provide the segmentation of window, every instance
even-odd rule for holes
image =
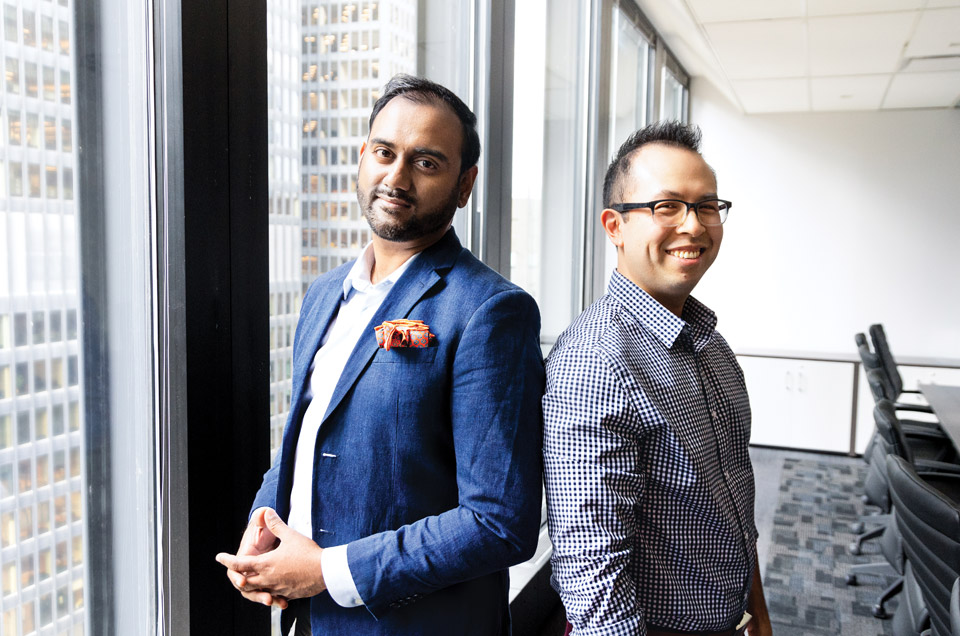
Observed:
[[[22,136],[21,121],[20,112],[16,110],[8,111],[8,145],[20,145]]]
[[[41,18],[41,48],[45,51],[53,51],[53,18],[44,14]]]
[[[24,66],[25,74],[25,92],[26,96],[35,98],[38,97],[39,93],[38,68],[36,63],[32,62],[25,62]]]
[[[29,47],[36,47],[36,30],[35,32],[36,19],[35,12],[24,9],[22,14],[23,16],[23,45]]]
[[[19,67],[19,59],[7,57],[5,62],[6,68],[5,81],[6,79],[6,91],[13,94],[20,94]]]
[[[6,41],[16,43],[18,40],[19,30],[18,26],[17,7],[9,4],[4,4],[4,33]]]
[[[534,0],[517,4],[517,25],[524,24],[523,37],[516,40],[514,52],[514,121],[513,204],[511,227],[510,277],[538,300],[541,314],[541,339],[551,343],[580,310],[583,280],[585,193],[586,174],[582,159],[587,156],[581,133],[585,125],[586,105],[583,101],[583,87],[587,80],[582,59],[587,43],[583,41],[581,24],[590,20],[587,5],[573,1]]]
[[[679,77],[679,72],[667,67],[663,72],[661,119],[674,119],[686,122],[688,109],[688,92],[684,82]]]

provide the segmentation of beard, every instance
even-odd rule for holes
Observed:
[[[398,219],[389,211],[375,211],[373,205],[376,195],[400,200],[414,206],[418,200],[402,191],[379,187],[364,191],[358,188],[358,201],[365,218],[374,234],[383,239],[394,242],[404,242],[414,240],[437,232],[448,226],[452,220],[458,207],[459,195],[459,183],[453,189],[448,197],[432,208],[424,209],[417,209],[415,213],[405,220]]]

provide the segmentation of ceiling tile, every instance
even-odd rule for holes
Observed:
[[[900,57],[917,17],[916,11],[872,15],[812,18],[808,22],[810,62],[809,71],[813,76],[847,75],[857,75],[894,72],[898,69]]]
[[[923,0],[807,0],[807,17],[862,14],[919,9],[923,7]]]
[[[690,5],[696,18],[701,22],[720,22],[805,17],[805,5],[804,0],[690,0]]]
[[[826,78],[818,77],[811,78],[810,85],[812,107],[813,111],[875,110],[880,107],[886,89],[892,75],[870,75],[865,76],[831,77]]]
[[[923,11],[904,54],[907,58],[940,55],[960,55],[960,8],[947,8]]]
[[[808,79],[770,79],[768,80],[752,80],[736,81],[732,83],[734,91],[739,99],[746,113],[754,114],[780,112],[804,112],[810,110]]]
[[[899,108],[952,107],[960,98],[960,71],[952,72],[926,73],[900,73],[895,75],[883,104],[884,109]]]
[[[804,20],[771,20],[770,21],[723,23],[704,25],[708,37],[728,78],[733,79],[784,78],[802,76],[807,73],[806,54],[806,32]]]

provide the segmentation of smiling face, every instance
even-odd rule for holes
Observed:
[[[606,208],[601,217],[605,231],[618,250],[617,271],[640,287],[668,309],[679,316],[687,297],[716,258],[723,235],[722,226],[703,226],[691,209],[681,226],[664,228],[654,221],[648,208],[622,214]],[[699,154],[684,148],[655,143],[641,147],[631,157],[629,173],[623,179],[622,202],[646,202],[661,199],[676,199],[693,202],[717,196],[716,178],[710,168]]]
[[[447,231],[457,208],[466,205],[477,173],[476,165],[460,175],[460,155],[464,129],[455,113],[446,105],[429,101],[425,103],[415,102],[400,95],[388,102],[378,114],[372,125],[368,139],[361,153],[357,186],[359,204],[374,234],[381,239],[402,243],[437,240]]]

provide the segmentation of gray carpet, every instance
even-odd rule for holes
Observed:
[[[873,618],[871,609],[879,593],[889,580],[874,576],[860,576],[860,586],[846,586],[845,577],[851,564],[882,561],[876,541],[865,543],[863,556],[851,556],[846,547],[855,538],[848,525],[865,511],[859,499],[867,466],[861,461],[844,458],[801,458],[789,456],[783,460],[779,499],[773,521],[772,537],[767,554],[764,580],[765,592],[776,636],[813,635],[874,636],[892,633],[890,621]],[[895,599],[886,605],[891,616],[897,605]]]

